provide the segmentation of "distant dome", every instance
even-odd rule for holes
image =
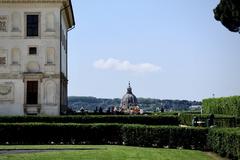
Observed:
[[[134,107],[138,105],[138,102],[136,96],[132,93],[132,89],[129,81],[129,87],[127,88],[127,92],[123,97],[121,101],[120,108],[121,110],[125,110],[131,108],[129,107]]]

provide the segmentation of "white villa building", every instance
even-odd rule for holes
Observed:
[[[75,24],[71,0],[0,0],[0,115],[26,115],[33,114],[54,115],[58,115],[66,113],[67,101],[67,85],[68,81],[67,76],[67,47],[68,31],[74,28]]]

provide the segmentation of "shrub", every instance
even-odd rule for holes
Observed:
[[[156,126],[136,125],[124,125],[122,129],[123,138],[123,142],[127,145],[138,146],[142,146],[149,147],[153,146],[158,147],[162,147],[167,146],[171,148],[181,147],[186,148],[192,148],[199,149],[203,150],[205,145],[206,145],[206,137],[208,130],[205,128],[184,128],[173,126]]]
[[[214,98],[204,99],[202,104],[203,106],[203,112],[209,114],[213,113],[214,114],[223,114],[235,116],[240,116],[240,96],[234,96],[230,97]]]
[[[240,128],[214,128],[209,130],[208,139],[208,145],[212,150],[216,152],[222,156],[226,156],[230,158],[231,159],[236,159],[234,160],[240,159]]]
[[[169,115],[150,115],[146,116],[142,115],[84,115],[78,116],[1,116],[0,119],[0,123],[13,123],[34,122],[55,123],[116,123],[135,124],[158,125],[178,125],[179,121],[177,116]]]
[[[204,114],[195,114],[181,113],[179,117],[180,121],[180,123],[184,125],[188,125],[191,126],[192,124],[192,120],[194,117],[198,117],[198,119],[203,120],[205,121],[208,117],[210,115]]]
[[[240,117],[237,117],[236,120],[236,126],[239,127],[240,127]]]
[[[173,115],[177,116],[178,114],[178,112],[152,112],[154,113],[149,113],[147,114],[154,115],[161,115],[159,116],[166,115]]]
[[[7,142],[11,144],[49,144],[52,142],[59,144],[63,142],[65,144],[123,144],[137,146],[149,146],[162,147],[167,146],[171,148],[181,147],[188,148],[203,149],[206,144],[206,135],[208,130],[205,128],[183,128],[175,126],[151,126],[141,125],[107,124],[74,124],[70,123],[66,124],[55,123],[0,123],[0,144],[4,144]]]
[[[226,115],[214,115],[214,122],[216,126],[221,127],[236,127],[237,121],[237,117]],[[199,120],[204,121],[206,125],[207,125],[209,117],[210,117],[210,114],[195,114],[182,113],[179,117],[181,125],[182,124],[191,126],[192,125],[192,121],[193,117],[197,117]]]
[[[101,144],[116,143],[118,144],[122,142],[121,137],[121,125],[117,124],[60,124],[56,124],[50,123],[52,124],[40,123],[0,123],[0,144],[4,144],[7,142],[11,144],[49,144],[52,142],[59,144],[62,142],[66,144]]]

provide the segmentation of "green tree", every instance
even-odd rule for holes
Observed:
[[[217,7],[214,10],[215,19],[218,21],[222,21],[220,22],[229,30],[233,32],[239,32],[240,34],[240,0],[221,0]]]

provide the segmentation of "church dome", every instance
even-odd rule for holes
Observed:
[[[134,107],[138,105],[138,102],[136,96],[132,93],[132,89],[130,85],[130,81],[129,83],[129,87],[127,88],[127,92],[123,97],[121,101],[120,108],[123,109],[129,109],[130,107]]]

